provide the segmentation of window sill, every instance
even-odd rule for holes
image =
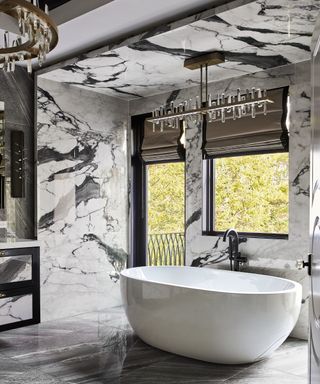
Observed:
[[[260,233],[242,232],[238,232],[239,236],[247,238],[254,238],[267,239],[271,239],[288,240],[289,236],[288,234],[268,233]],[[225,232],[221,231],[202,231],[202,236],[216,236],[221,237],[223,236]]]

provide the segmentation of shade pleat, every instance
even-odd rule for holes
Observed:
[[[262,113],[257,113],[256,117],[247,116],[234,120],[230,118],[223,123],[221,121],[209,122],[204,122],[204,129],[203,152],[205,158],[211,158],[232,156],[236,156],[244,154],[288,151],[289,139],[289,133],[286,125],[287,113],[287,109],[288,87],[268,91],[268,98],[274,102],[268,105],[267,116]]]
[[[174,128],[164,125],[163,131],[161,132],[159,125],[156,125],[155,129],[153,129],[153,124],[146,120],[144,126],[144,136],[141,148],[141,156],[145,163],[149,163],[161,161],[175,161],[184,159],[184,148],[180,141],[183,133],[183,129],[182,122],[179,128]]]

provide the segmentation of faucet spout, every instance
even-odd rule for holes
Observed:
[[[227,238],[229,238],[229,248],[228,248],[230,264],[230,269],[235,271],[239,271],[240,269],[240,264],[241,264],[247,261],[247,257],[242,257],[240,252],[239,251],[239,245],[241,242],[245,242],[248,240],[245,238],[241,238],[240,240],[238,233],[235,229],[231,228],[225,232],[223,237],[223,241],[226,242]]]

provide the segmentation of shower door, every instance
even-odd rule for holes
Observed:
[[[311,243],[311,254],[309,258],[309,273],[311,276],[311,288],[310,315],[309,359],[309,364],[310,384],[320,384],[320,48],[320,17],[317,22],[313,37],[312,48],[312,136],[311,159],[311,213],[310,217],[311,221],[310,231]]]

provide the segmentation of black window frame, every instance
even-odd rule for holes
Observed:
[[[131,165],[132,174],[131,185],[131,207],[132,211],[131,220],[131,258],[129,258],[129,267],[147,266],[148,229],[147,216],[148,216],[147,195],[147,186],[148,182],[147,177],[147,166],[157,164],[180,163],[184,163],[184,169],[186,166],[186,161],[181,159],[177,160],[168,160],[153,161],[146,163],[141,157],[141,147],[143,140],[145,119],[151,117],[152,113],[145,113],[147,114],[136,115],[131,117],[132,146]],[[186,190],[185,190],[184,197],[184,221],[186,224]],[[184,265],[186,261],[186,246],[184,249]],[[186,189],[186,172],[184,172],[185,182],[185,189]],[[186,234],[186,228],[184,228],[184,234]]]
[[[147,246],[146,242],[147,236],[147,206],[146,173],[146,167],[140,155],[140,151],[143,140],[144,120],[152,115],[148,114],[140,115],[132,116],[131,121],[132,144],[131,165],[132,175],[131,184],[131,256],[129,259],[129,267],[133,267],[146,266]]]
[[[203,210],[204,216],[202,222],[202,236],[216,236],[220,237],[224,235],[225,231],[218,231],[214,229],[215,225],[215,214],[214,210],[215,204],[214,200],[215,194],[215,185],[214,181],[215,173],[214,158],[203,158],[202,162],[203,170]],[[238,232],[241,237],[251,238],[270,239],[289,240],[289,233],[285,234],[279,233],[249,232]],[[238,154],[237,157],[248,155],[254,155],[272,153],[279,153],[285,151],[269,151],[271,152]],[[287,203],[290,203],[289,199]]]

